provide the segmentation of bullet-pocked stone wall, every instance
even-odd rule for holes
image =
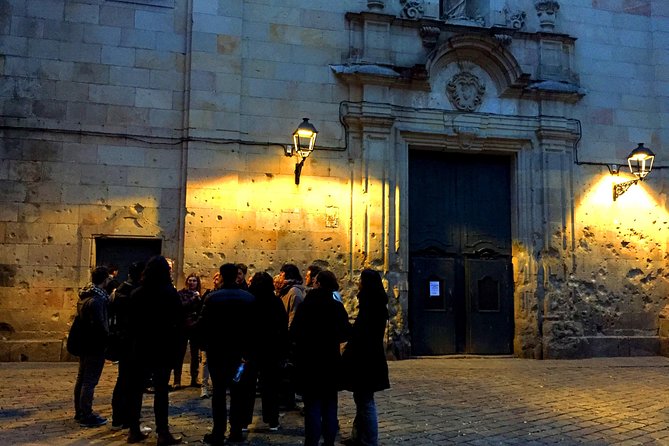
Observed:
[[[200,272],[207,287],[216,268],[225,261],[244,262],[254,271],[277,272],[283,262],[295,262],[303,271],[312,261],[334,270],[341,281],[348,310],[355,311],[355,276],[367,265],[382,270],[391,298],[390,352],[399,358],[411,353],[408,307],[410,296],[406,207],[406,152],[411,144],[442,144],[449,150],[505,150],[514,153],[513,244],[515,355],[538,358],[654,354],[666,350],[667,261],[666,148],[669,144],[669,5],[661,0],[590,2],[560,0],[553,29],[541,25],[534,1],[524,0],[509,6],[495,0],[470,0],[467,12],[477,20],[442,25],[439,1],[425,0],[417,18],[406,2],[316,1],[281,4],[268,0],[117,0],[0,0],[0,360],[68,360],[62,344],[73,316],[77,293],[95,262],[95,237],[102,236],[161,238],[163,253],[175,259],[177,286],[189,272]],[[456,71],[444,41],[460,32],[474,41],[497,42],[488,62],[469,66],[486,84],[480,110],[458,116],[445,91],[446,77]],[[639,141],[656,150],[656,171],[613,202],[611,185],[630,179],[629,175],[610,176],[605,163],[622,163]],[[305,162],[299,187],[294,182],[295,159],[282,154],[291,134],[305,116],[319,129],[316,151]],[[540,83],[520,94],[515,90],[528,79]],[[444,59],[435,60],[434,48],[443,48]],[[497,56],[506,73],[490,62]],[[488,32],[495,23],[505,32]],[[351,75],[352,66],[365,66]]]

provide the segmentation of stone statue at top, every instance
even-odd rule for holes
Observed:
[[[442,19],[452,23],[457,23],[469,26],[485,26],[485,19],[479,15],[479,2],[476,0],[443,0],[445,5],[444,13]]]
[[[471,18],[467,15],[466,8],[467,4],[467,0],[454,0],[449,3],[448,8],[445,14],[445,19],[467,19]]]

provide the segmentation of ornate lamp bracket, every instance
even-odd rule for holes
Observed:
[[[641,180],[638,179],[637,179],[625,182],[616,184],[614,184],[613,189],[613,201],[616,201],[618,197],[625,193],[630,187],[636,184]]]

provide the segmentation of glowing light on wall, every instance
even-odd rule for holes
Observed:
[[[652,194],[652,189],[647,188],[644,183],[639,182],[638,187],[630,188],[626,194],[618,197],[616,201],[611,202],[611,191],[613,186],[621,181],[618,177],[607,174],[601,176],[584,194],[582,198],[576,205],[576,216],[581,226],[586,226],[606,232],[617,233],[622,229],[627,230],[632,228],[637,232],[664,244],[664,235],[658,233],[669,224],[669,215],[662,204]]]

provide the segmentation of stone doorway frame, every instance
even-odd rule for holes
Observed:
[[[578,121],[564,117],[542,116],[512,116],[410,108],[384,103],[347,103],[345,119],[350,128],[352,144],[351,157],[359,164],[352,179],[362,185],[357,193],[354,187],[352,199],[366,205],[353,214],[353,233],[364,234],[352,243],[367,255],[366,262],[382,263],[389,285],[397,300],[394,304],[400,320],[408,321],[408,275],[409,270],[408,235],[408,155],[410,147],[466,153],[477,152],[512,154],[511,202],[515,332],[514,337],[514,352],[518,357],[543,358],[543,322],[549,319],[559,319],[560,315],[552,311],[546,297],[550,290],[550,277],[563,278],[573,266],[573,153],[580,134]],[[391,348],[396,357],[409,355],[411,338],[407,322],[391,328]],[[383,228],[383,236],[378,238],[375,228]]]

